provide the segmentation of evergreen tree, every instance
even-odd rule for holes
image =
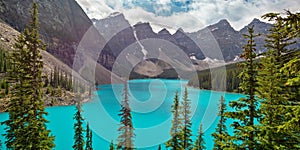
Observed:
[[[292,33],[291,28],[287,28],[283,17],[278,14],[274,13],[270,13],[263,16],[264,18],[268,18],[270,20],[275,21],[275,23],[267,36],[266,42],[267,42],[266,46],[268,50],[264,55],[264,56],[261,60],[261,70],[259,71],[259,75],[257,79],[259,84],[259,89],[258,96],[263,100],[260,107],[263,118],[260,121],[260,137],[259,141],[263,149],[295,149],[295,147],[299,147],[299,139],[297,139],[297,134],[293,133],[294,129],[285,131],[280,128],[289,120],[293,119],[291,111],[290,106],[289,98],[291,94],[289,89],[285,85],[287,81],[287,76],[281,72],[281,69],[288,60],[290,59],[288,54],[293,50],[288,48],[291,44],[295,43],[293,40],[293,36],[289,35]]]
[[[85,150],[93,150],[92,141],[92,130],[90,130],[89,123],[87,123],[86,132],[86,146]]]
[[[121,109],[119,115],[121,117],[120,122],[120,126],[118,130],[120,134],[119,133],[118,140],[118,149],[126,150],[130,150],[134,149],[133,139],[134,135],[133,130],[134,130],[132,122],[132,118],[131,111],[129,104],[129,95],[128,86],[126,82],[124,85],[123,99],[121,103]]]
[[[284,85],[288,90],[288,104],[287,109],[289,110],[285,115],[286,118],[284,123],[279,128],[281,132],[290,132],[290,135],[293,136],[291,140],[293,140],[295,144],[293,144],[293,148],[297,148],[300,149],[300,145],[295,143],[300,143],[300,125],[299,127],[300,121],[300,66],[300,62],[299,49],[296,53],[292,53],[291,58],[293,58],[286,63],[285,63],[283,69],[282,67],[280,71],[287,77],[287,81]],[[300,37],[300,13],[292,13],[289,11],[287,11],[287,17],[282,19],[284,19],[285,26],[290,36],[294,39],[296,39]]]
[[[202,150],[206,149],[205,143],[206,144],[203,137],[204,135],[203,129],[202,128],[202,124],[200,124],[199,130],[199,134],[195,142],[195,146],[194,146],[193,150]]]
[[[226,107],[225,100],[223,96],[221,96],[219,108],[219,112],[218,115],[220,118],[219,122],[217,126],[216,130],[212,135],[214,138],[214,150],[222,150],[226,148],[229,148],[229,143],[227,142],[231,139],[229,139],[229,135],[227,131],[226,124],[226,120],[228,119],[224,116],[225,110],[226,112]]]
[[[63,72],[60,68],[59,73],[59,85],[64,88],[64,79]]]
[[[289,102],[287,106],[288,111],[285,115],[286,118],[284,122],[278,128],[280,132],[289,133],[289,134],[293,141],[293,143],[289,143],[295,148],[296,148],[300,149],[300,145],[296,143],[300,143],[300,125],[299,127],[300,121],[300,67],[299,69],[300,63],[300,59],[299,55],[298,55],[285,64],[281,71],[282,73],[288,77],[288,78],[285,84],[287,87],[292,89],[294,90],[290,90],[289,95]]]
[[[158,150],[161,150],[161,145],[159,145],[158,148]]]
[[[115,149],[114,146],[113,140],[112,142],[111,140],[110,146],[110,150],[114,150]]]
[[[257,128],[254,122],[259,118],[257,104],[258,106],[258,101],[254,94],[257,90],[257,83],[256,79],[257,75],[257,65],[254,60],[256,58],[255,47],[256,46],[254,38],[260,35],[258,34],[254,35],[253,26],[248,28],[249,35],[244,34],[244,37],[248,39],[247,44],[243,47],[244,49],[243,53],[240,57],[245,59],[245,63],[241,64],[242,69],[243,69],[239,76],[241,78],[240,89],[247,96],[244,98],[240,98],[239,100],[230,102],[229,104],[235,111],[225,113],[227,117],[232,118],[234,121],[232,125],[234,130],[234,134],[232,138],[235,139],[231,142],[231,146],[237,149],[242,149],[247,148],[245,149],[253,150],[258,148],[257,138],[256,136],[257,132]]]
[[[190,117],[191,111],[190,112],[191,107],[190,104],[191,104],[190,100],[188,98],[188,93],[187,88],[185,88],[184,95],[183,94],[182,109],[183,121],[182,134],[182,145],[185,150],[189,150],[192,149],[193,144],[191,139],[192,133],[191,126],[192,128],[191,115]]]
[[[178,93],[177,91],[174,98],[174,102],[172,106],[172,111],[171,111],[173,114],[172,125],[170,133],[171,137],[171,138],[168,142],[167,140],[166,147],[169,148],[170,148],[174,150],[178,150],[183,149],[181,144],[182,137],[180,133],[181,126],[181,122],[182,122],[180,117],[179,110],[179,102]]]
[[[74,135],[74,142],[73,146],[72,146],[74,150],[84,150],[84,145],[85,145],[83,133],[84,132],[83,125],[84,120],[82,116],[81,101],[79,94],[77,94],[76,98],[77,102],[76,107],[76,114],[75,112],[74,117],[73,119],[75,120],[74,127],[75,134]]]
[[[54,137],[50,135],[50,130],[47,129],[46,124],[48,121],[44,118],[47,113],[45,112],[44,103],[42,99],[42,72],[43,66],[42,57],[39,50],[45,50],[45,46],[39,38],[38,29],[38,7],[37,3],[33,3],[33,6],[31,14],[32,21],[19,36],[15,45],[16,50],[12,52],[11,59],[14,67],[8,71],[8,76],[11,83],[14,83],[11,90],[10,102],[8,107],[9,119],[3,123],[7,126],[5,135],[6,139],[5,143],[8,149],[34,149],[32,150],[43,149],[48,150],[54,148]]]
[[[56,67],[54,68],[53,79],[53,87],[57,88],[59,83],[59,75],[58,68]]]
[[[54,86],[53,87],[54,84],[54,79],[53,74],[54,74],[52,69],[49,71],[51,71],[50,74],[50,84],[53,88]]]

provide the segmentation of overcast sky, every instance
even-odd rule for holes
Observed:
[[[124,14],[126,18],[132,25],[138,22],[150,22],[150,23],[156,32],[162,28],[166,28],[171,32],[173,32],[179,28],[183,28],[184,31],[191,32],[196,31],[208,25],[216,23],[221,19],[227,19],[234,28],[234,29],[239,30],[256,18],[260,19],[262,15],[268,12],[284,12],[284,8],[294,12],[299,11],[300,5],[300,0],[76,0],[87,14],[91,18],[102,19],[107,17],[114,12],[120,12]]]

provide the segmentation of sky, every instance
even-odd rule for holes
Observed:
[[[206,26],[217,22],[222,19],[227,19],[235,30],[239,30],[251,22],[255,18],[265,21],[261,19],[262,15],[269,12],[284,12],[285,9],[289,10],[293,12],[299,11],[300,5],[300,0],[76,0],[90,18],[101,19],[108,17],[113,12],[122,12],[131,25],[133,25],[139,22],[149,22],[155,31],[157,32],[163,28],[167,28],[171,33],[176,31],[178,28],[182,28],[185,32],[192,32],[197,31]]]

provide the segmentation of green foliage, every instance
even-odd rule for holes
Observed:
[[[0,73],[6,73],[8,70],[9,69],[11,68],[11,64],[9,58],[8,59],[8,54],[1,46],[0,51]]]
[[[38,6],[34,2],[31,16],[32,18],[31,22],[27,28],[19,36],[15,45],[16,50],[12,52],[11,61],[13,67],[8,70],[8,78],[9,82],[14,83],[11,87],[11,91],[9,107],[8,106],[9,119],[2,123],[7,126],[5,129],[6,133],[4,134],[6,138],[5,145],[10,149],[43,149],[48,150],[54,148],[54,137],[50,135],[50,130],[47,130],[46,124],[48,121],[44,118],[47,114],[44,109],[44,102],[42,99],[42,78],[41,74],[43,66],[42,57],[40,54],[40,50],[44,50],[45,46],[40,40],[38,32]]]
[[[202,124],[200,124],[199,131],[199,133],[195,142],[195,146],[194,146],[193,150],[202,150],[206,149],[205,143],[206,145],[204,138],[203,139],[204,133],[202,128]]]
[[[182,145],[185,150],[191,150],[193,146],[193,143],[191,138],[192,134],[192,130],[191,129],[192,125],[191,118],[191,110],[190,112],[191,106],[191,102],[188,97],[188,92],[186,87],[185,89],[181,108],[181,112],[183,117],[183,125],[181,130],[182,136]]]
[[[68,91],[71,91],[74,90],[75,93],[79,91],[76,91],[74,89],[75,89],[77,90],[77,87],[75,87],[73,88],[73,82],[78,81],[74,79],[73,79],[72,75],[71,75],[68,73],[64,71],[63,71],[57,67],[55,67],[54,70],[51,70],[50,76],[49,78],[50,84],[53,88],[57,88],[60,87]]]
[[[111,140],[110,146],[110,150],[114,150],[115,149],[114,146],[113,140],[112,142]]]
[[[178,149],[183,149],[181,142],[182,138],[182,136],[180,132],[181,128],[182,128],[181,123],[182,121],[180,117],[179,108],[179,103],[178,92],[176,92],[174,99],[174,104],[173,102],[172,109],[173,117],[171,130],[170,132],[171,138],[170,140],[166,142],[166,147],[169,148],[176,150],[174,149],[180,150]]]
[[[256,57],[256,52],[254,38],[260,35],[258,34],[254,35],[253,27],[249,27],[248,30],[249,34],[243,36],[248,39],[247,44],[243,47],[244,49],[243,54],[240,56],[245,59],[245,62],[241,64],[242,71],[239,76],[241,80],[239,89],[240,88],[243,93],[246,94],[246,98],[240,98],[239,100],[230,102],[229,106],[235,110],[233,111],[225,113],[225,116],[234,120],[233,124],[231,124],[234,130],[234,134],[231,138],[234,140],[230,144],[235,148],[240,149],[247,148],[245,149],[253,150],[258,148],[257,138],[256,133],[257,135],[257,128],[255,124],[255,120],[259,119],[258,108],[257,109],[258,101],[256,97],[255,98],[255,93],[257,89],[257,83],[256,79],[257,73],[257,65],[254,60]]]
[[[238,68],[238,63],[233,63],[235,64],[229,64],[225,66],[226,70],[225,69],[221,67],[213,68],[201,71],[198,72],[196,76],[194,76],[190,79],[189,80],[188,85],[190,86],[197,87],[201,89],[214,90],[224,90],[226,86],[226,91],[231,92],[238,92],[239,82],[240,84],[240,79],[235,77],[240,74],[241,70],[242,69]],[[224,82],[227,85],[223,85]]]
[[[291,60],[291,52],[295,50],[288,48],[295,43],[294,40],[298,33],[291,23],[289,19],[291,15],[287,17],[283,17],[276,13],[270,13],[263,16],[263,17],[273,21],[275,21],[275,23],[266,39],[268,51],[264,55],[261,62],[261,69],[258,76],[259,90],[258,95],[262,100],[260,109],[263,117],[260,121],[260,137],[259,141],[263,149],[295,149],[299,148],[300,137],[299,132],[299,107],[299,88],[295,85],[292,86],[290,81],[297,77],[292,66],[293,63],[297,62],[297,58]],[[290,126],[292,122],[298,124]],[[298,21],[300,20],[298,15]]]
[[[75,134],[74,135],[74,143],[72,147],[75,150],[84,150],[84,145],[85,145],[83,133],[84,132],[83,125],[84,120],[82,116],[81,101],[80,97],[78,94],[76,97],[77,102],[76,107],[76,114],[75,112],[74,117],[73,119],[75,120],[74,127]]]
[[[158,150],[161,150],[161,145],[159,145],[158,148]]]
[[[124,85],[123,99],[121,103],[121,109],[119,115],[121,117],[120,120],[120,126],[118,130],[119,132],[117,149],[127,150],[131,150],[134,149],[133,138],[135,136],[133,132],[134,128],[133,129],[131,110],[129,104],[129,95],[127,81]]]
[[[86,132],[86,145],[85,150],[93,150],[92,141],[92,130],[90,130],[89,123],[87,123]]]
[[[7,79],[6,75],[8,70],[11,69],[11,65],[9,57],[8,58],[9,54],[8,55],[7,51],[0,47],[0,104],[1,102],[3,106],[0,106],[1,107],[3,107],[5,102],[1,101],[2,98],[6,97],[7,94],[8,96],[10,84]],[[0,108],[2,111],[3,109]]]
[[[226,110],[226,106],[224,97],[222,96],[221,96],[219,108],[219,112],[218,115],[220,118],[220,119],[215,132],[211,135],[214,137],[214,150],[222,150],[230,147],[230,137],[227,131],[226,122],[227,118],[224,115]]]

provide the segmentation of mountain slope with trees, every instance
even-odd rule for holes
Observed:
[[[43,89],[45,94],[44,97],[45,101],[45,105],[49,106],[58,105],[67,105],[75,103],[74,99],[73,86],[72,84],[76,82],[85,84],[85,89],[86,93],[89,89],[91,84],[81,78],[81,76],[68,66],[46,51],[40,51],[43,58],[44,66],[42,71],[42,75],[44,83],[45,83]],[[8,70],[10,69],[11,63],[9,56],[15,49],[14,45],[17,41],[16,37],[20,36],[20,33],[2,21],[0,19],[0,77],[1,75],[0,84],[0,102],[1,100],[0,107],[0,111],[5,111],[9,100],[6,96],[10,93],[8,89],[10,85],[6,77],[8,74]],[[87,96],[88,94],[84,94]],[[83,87],[80,88],[83,89]]]

